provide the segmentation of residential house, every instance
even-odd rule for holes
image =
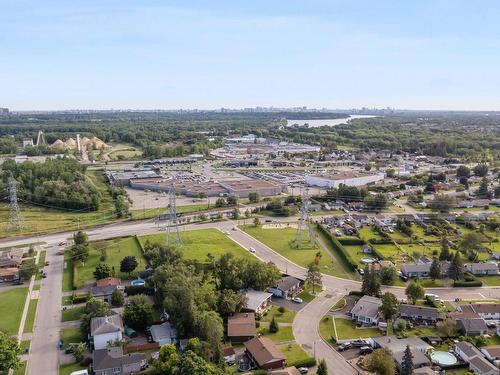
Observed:
[[[144,353],[136,353],[124,355],[121,347],[113,347],[111,348],[107,348],[94,350],[93,355],[93,363],[92,368],[95,375],[112,375],[116,374],[125,375],[136,373],[140,371],[142,366],[145,364],[146,356]]]
[[[351,215],[351,218],[357,228],[361,227],[370,223],[370,219],[367,215],[359,214],[353,214],[355,215]]]
[[[472,273],[472,274],[481,276],[488,275],[498,275],[498,268],[497,264],[491,263],[465,263],[464,266],[464,270]]]
[[[430,264],[402,264],[400,268],[400,270],[403,275],[407,277],[428,277],[430,272]]]
[[[123,325],[121,317],[118,315],[110,315],[112,316],[99,317],[95,317],[91,319],[90,326],[90,335],[96,350],[106,348],[110,342],[114,342],[121,341],[123,337]]]
[[[248,357],[260,368],[265,370],[283,368],[286,360],[285,356],[268,337],[256,337],[244,343],[245,347],[245,351]]]
[[[488,360],[492,362],[498,360],[500,360],[500,345],[493,345],[495,346],[490,346],[482,347],[480,350],[485,356]]]
[[[479,356],[475,356],[470,360],[469,365],[469,369],[478,375],[498,375],[500,374],[500,370],[484,358],[485,357]]]
[[[374,325],[378,324],[379,318],[379,309],[382,304],[381,299],[374,297],[365,295],[361,298],[357,302],[350,312],[351,316],[351,319],[365,325]]]
[[[273,294],[271,293],[253,290],[254,289],[243,290],[242,292],[247,299],[247,303],[244,310],[250,311],[260,315],[264,314],[268,310],[271,305],[271,298]]]
[[[386,348],[391,351],[399,369],[401,369],[404,353],[407,346],[409,346],[413,357],[414,368],[426,367],[430,365],[430,361],[425,355],[427,351],[433,347],[418,337],[411,337],[399,339],[395,336],[382,336],[380,337],[372,338],[376,347]]]
[[[473,201],[469,200],[461,200],[463,201],[459,201],[457,205],[460,208],[473,208],[474,206],[474,205]]]
[[[19,268],[22,262],[23,253],[23,249],[11,249],[1,252],[0,253],[0,268]]]
[[[430,367],[428,366],[424,366],[426,367],[423,367],[416,369],[413,370],[412,375],[438,375],[439,373],[435,371]]]
[[[469,363],[471,359],[477,356],[482,357],[483,355],[475,346],[466,341],[462,341],[455,344],[454,350],[456,355],[460,357],[464,362]]]
[[[392,225],[393,223],[393,219],[384,215],[378,214],[373,217],[373,223],[383,227]]]
[[[229,340],[233,343],[242,343],[247,341],[257,336],[256,326],[255,315],[254,313],[236,313],[229,317],[228,316],[227,325],[227,336]]]
[[[161,346],[167,344],[175,344],[177,341],[177,333],[174,327],[168,322],[163,322],[165,323],[153,325],[150,327],[150,331],[153,341],[157,343]]]
[[[268,292],[272,293],[273,295],[277,297],[289,299],[293,298],[296,294],[300,292],[301,288],[301,281],[291,276],[284,276],[278,283],[275,287],[268,288]]]
[[[19,278],[19,269],[16,267],[9,267],[7,268],[0,268],[0,282],[7,282],[12,281]]]
[[[482,318],[461,318],[456,321],[457,330],[461,332],[464,335],[471,337],[483,335],[487,333],[488,329],[486,324]]]
[[[288,368],[272,370],[268,372],[268,375],[300,375],[300,373],[296,367],[286,367]]]
[[[496,260],[500,260],[500,252],[493,252],[492,254],[492,258]]]
[[[98,280],[97,280],[94,286],[90,288],[90,293],[92,297],[110,303],[111,301],[111,297],[113,293],[116,289],[121,289],[119,290],[125,289],[121,285],[121,280],[117,278],[113,277],[110,277]]]
[[[424,255],[425,256],[421,256],[416,262],[417,265],[431,265],[433,261],[431,259]]]
[[[437,321],[439,316],[438,310],[435,308],[414,305],[404,304],[400,304],[400,318],[412,321],[418,323],[422,323],[434,325]]]
[[[486,320],[500,320],[500,304],[498,303],[477,303],[473,304],[467,305],[471,307],[474,312],[478,314],[478,316]]]

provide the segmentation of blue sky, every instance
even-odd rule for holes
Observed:
[[[205,108],[267,106],[305,106],[321,108],[386,107],[428,109],[500,110],[500,1],[422,0],[415,1],[287,0],[218,1],[80,0],[50,1],[0,0],[0,105],[14,109],[127,108]]]

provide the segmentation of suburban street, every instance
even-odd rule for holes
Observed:
[[[42,280],[39,302],[27,371],[29,375],[43,373],[57,373],[58,365],[58,345],[60,325],[62,290],[63,257],[57,254],[59,242],[69,239],[73,232],[65,232],[50,235],[40,236],[39,240],[47,243],[47,260],[51,261],[47,269],[49,277]],[[293,323],[293,331],[297,341],[310,355],[326,359],[329,368],[342,369],[342,374],[356,373],[352,366],[346,362],[342,356],[321,339],[318,330],[320,320],[341,297],[352,290],[359,290],[361,285],[359,281],[349,280],[323,274],[323,283],[324,291],[298,313]],[[283,272],[302,279],[306,278],[306,269],[285,258],[253,237],[238,229],[234,230],[236,224],[232,221],[220,221],[222,222],[183,225],[180,230],[192,230],[208,228],[215,228],[230,234],[227,236],[247,250],[252,246],[255,250],[254,256],[265,262],[272,262]],[[90,240],[97,240],[130,235],[141,235],[159,233],[155,223],[151,221],[118,224],[87,230]],[[453,300],[458,297],[465,299],[484,299],[500,297],[500,287],[462,288],[430,288],[426,291],[438,294],[445,300]],[[36,242],[36,237],[2,241],[2,246],[18,245],[23,243]],[[390,291],[400,298],[404,298],[404,287],[384,287],[383,291]]]

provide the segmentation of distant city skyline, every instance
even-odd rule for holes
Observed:
[[[309,0],[235,2],[231,1],[172,1],[88,0],[39,2],[32,0],[0,1],[0,47],[0,106],[15,111],[23,110],[116,109],[206,109],[262,107],[357,108],[392,108],[414,110],[500,110],[500,30],[497,26],[500,2],[485,0],[478,5],[464,0],[424,0],[416,2],[381,1]]]

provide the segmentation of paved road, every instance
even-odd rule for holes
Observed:
[[[48,278],[42,279],[36,316],[27,369],[27,375],[50,374],[57,374],[59,370],[58,351],[59,332],[61,325],[62,280],[63,266],[63,257],[56,254],[57,247],[47,248],[47,254],[46,258],[51,264],[45,268],[48,274]]]
[[[57,373],[58,355],[57,345],[60,327],[61,293],[63,262],[63,257],[56,255],[57,243],[69,238],[73,232],[61,233],[41,236],[40,240],[48,243],[47,259],[52,263],[48,268],[49,277],[43,280],[40,292],[40,298],[28,369],[28,375],[41,373],[46,374]],[[293,326],[297,341],[312,355],[316,354],[316,358],[325,358],[329,363],[329,368],[343,368],[349,366],[337,352],[321,341],[317,330],[321,317],[341,296],[351,290],[360,290],[360,282],[324,275],[323,280],[325,291],[323,295],[309,303],[302,313],[298,314]],[[255,250],[255,256],[266,262],[272,262],[285,273],[304,279],[306,272],[305,268],[299,266],[283,257],[251,236],[239,230],[232,230],[235,224],[229,221],[214,223],[184,225],[181,230],[187,230],[207,228],[215,228],[230,232],[229,236],[247,250],[252,246]],[[91,240],[96,240],[128,235],[158,233],[158,229],[152,221],[145,222],[123,223],[92,229],[86,231]],[[443,299],[454,300],[457,296],[466,299],[500,298],[500,287],[483,288],[459,289],[433,288],[426,291],[436,293]],[[33,242],[33,239],[17,239],[3,242],[3,246]],[[404,296],[404,289],[396,287],[387,287],[383,290],[389,290],[402,299]]]

